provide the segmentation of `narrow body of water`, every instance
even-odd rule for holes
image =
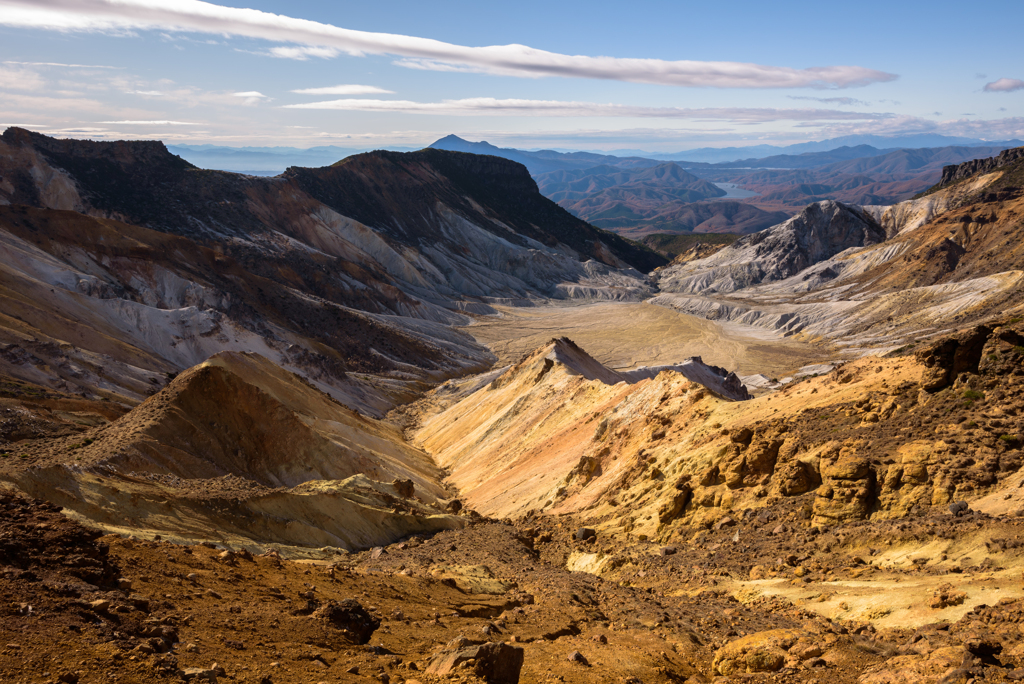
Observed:
[[[728,199],[742,199],[759,196],[759,193],[744,189],[733,183],[713,183],[714,185],[727,192],[725,196],[714,198],[723,200]]]

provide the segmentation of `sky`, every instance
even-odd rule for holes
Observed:
[[[623,3],[520,0],[514,3],[454,1],[244,1],[227,4],[184,0],[0,0],[0,127],[16,125],[56,136],[99,139],[161,139],[169,143],[263,146],[420,147],[448,134],[510,147],[669,152],[693,148],[796,143],[854,134],[900,135],[926,132],[991,140],[1024,139],[1024,51],[1020,46],[1024,1],[860,1],[855,3],[640,0]]]

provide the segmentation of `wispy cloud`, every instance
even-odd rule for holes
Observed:
[[[100,121],[95,123],[107,125],[150,125],[173,126],[195,126],[204,124],[193,122],[185,122],[170,120],[121,120],[119,121]]]
[[[806,100],[829,104],[845,106],[869,106],[870,103],[850,97],[824,97],[802,96],[795,96],[791,95],[787,98],[795,100]]]
[[[123,69],[124,67],[100,65],[76,64],[68,63],[46,62],[16,61],[7,60],[1,63],[6,64],[29,66],[55,67],[70,68],[95,69]],[[1,19],[0,23],[3,23]]]
[[[1010,92],[1020,90],[1024,90],[1024,80],[1008,78],[1001,78],[997,80],[989,83],[984,86],[983,90],[987,92]]]
[[[302,61],[307,61],[312,57],[323,59],[328,59],[336,57],[341,54],[341,50],[332,47],[316,46],[276,46],[271,48],[265,53],[272,57]]]
[[[311,95],[355,95],[378,94],[391,94],[395,92],[374,86],[360,85],[350,84],[316,88],[298,89],[290,91],[293,93]]]
[[[46,86],[46,81],[38,74],[33,70],[20,67],[11,68],[0,66],[0,88],[5,90],[10,89],[22,91],[36,91],[43,90]]]
[[[820,133],[828,137],[857,134],[900,135],[919,133],[934,133],[944,135],[976,138],[984,140],[997,141],[1024,138],[1024,117],[1011,117],[1000,119],[983,120],[975,119],[959,119],[940,121],[911,116],[898,116],[887,120],[860,122],[839,122],[826,124]],[[796,126],[813,126],[817,124],[809,123]]]
[[[243,103],[249,105],[253,105],[258,104],[265,100],[269,100],[269,97],[257,91],[245,91],[232,93],[233,97],[241,98]]]
[[[359,31],[247,8],[226,7],[197,0],[178,0],[172,3],[153,0],[0,0],[0,25],[63,31],[110,31],[157,30],[242,36],[287,44],[271,51],[278,56],[304,60],[312,56],[331,57],[341,54],[385,54],[415,60],[417,68],[464,69],[526,77],[554,76],[616,80],[677,86],[731,88],[855,87],[898,78],[892,74],[862,66],[822,66],[801,69],[736,62],[676,61],[559,54],[516,44],[497,46],[472,47],[412,36]]]
[[[894,115],[883,113],[865,113],[820,109],[724,108],[692,108],[650,107],[586,102],[483,98],[470,98],[437,102],[417,102],[405,100],[343,99],[318,102],[284,105],[284,108],[299,109],[410,113],[465,116],[536,116],[559,117],[623,117],[720,120],[751,122],[781,121],[785,120],[812,121],[868,120],[889,118]]]

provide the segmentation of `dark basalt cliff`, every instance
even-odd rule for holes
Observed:
[[[549,246],[565,244],[580,254],[581,259],[594,258],[613,266],[599,243],[603,243],[615,257],[644,273],[664,264],[663,258],[652,251],[610,232],[598,229],[572,215],[541,194],[525,166],[499,157],[433,149],[409,153],[378,151],[349,157],[332,166],[318,169],[291,168],[283,175],[307,193],[340,213],[390,233],[395,237],[419,244],[443,238],[442,229],[443,219],[436,210],[439,203],[477,225],[517,245],[526,246],[528,238]]]
[[[962,163],[943,167],[942,176],[939,182],[933,190],[941,188],[976,175],[990,172],[1018,161],[1024,160],[1024,147],[1003,150],[999,155],[984,159],[977,159]]]

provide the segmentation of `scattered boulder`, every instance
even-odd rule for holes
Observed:
[[[427,674],[440,675],[450,675],[463,663],[473,660],[472,669],[474,674],[493,684],[518,684],[525,654],[524,649],[503,643],[488,643],[455,650],[445,651],[435,657],[426,671]]]
[[[728,516],[724,516],[714,524],[714,530],[720,530],[724,528],[735,526],[737,524],[735,520]]]
[[[942,609],[947,607],[960,605],[963,604],[967,596],[966,592],[957,591],[951,584],[947,583],[937,588],[934,593],[929,606],[935,609]]]
[[[949,504],[948,508],[951,514],[955,516],[960,516],[969,514],[971,511],[970,507],[967,502],[961,500]]]
[[[716,651],[712,665],[713,672],[724,675],[779,671],[783,666],[787,656],[786,650],[796,642],[800,635],[797,631],[789,629],[778,629],[751,634],[729,643]]]
[[[214,684],[217,682],[217,672],[212,668],[186,668],[181,672],[181,677],[187,682],[195,680],[205,680]]]
[[[578,651],[574,651],[568,655],[567,659],[571,662],[579,664],[586,666],[589,666],[589,663],[585,656]]]
[[[413,497],[415,492],[415,487],[414,482],[410,479],[395,479],[392,483],[392,485],[398,495],[403,498],[408,499]]]
[[[380,625],[380,620],[371,615],[356,601],[352,599],[345,599],[340,602],[329,601],[318,608],[312,613],[311,617],[327,622],[336,628],[346,633],[355,643],[360,645],[368,643],[373,633]]]
[[[596,539],[597,533],[593,528],[588,528],[584,527],[577,530],[574,535],[576,540],[583,541],[592,539]]]
[[[751,567],[749,574],[749,580],[760,580],[768,578],[769,576],[767,568],[763,565],[758,564]]]

